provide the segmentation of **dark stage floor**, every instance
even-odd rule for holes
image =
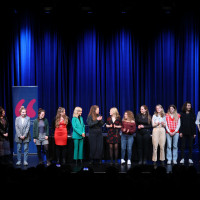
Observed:
[[[97,163],[99,162],[94,162],[94,164],[89,164],[89,161],[83,161],[82,165],[81,163],[78,163],[78,164],[71,162],[73,163],[67,163],[65,166],[73,173],[79,172],[80,171],[84,169],[85,170],[91,170],[95,173],[105,173],[111,166],[115,168],[119,173],[127,173],[127,171],[134,167],[138,166],[137,162],[132,162],[131,166],[126,164],[122,165],[120,163],[120,159],[118,159],[118,163],[116,164],[110,164],[110,160],[102,160],[102,164]],[[33,155],[29,155],[28,161],[29,165],[28,166],[24,166],[23,164],[20,166],[16,166],[16,155],[13,156],[13,164],[14,168],[20,168],[25,170],[26,169],[33,167],[37,167],[38,163],[39,164],[37,155],[35,154],[31,154]],[[194,164],[193,165],[189,164],[187,159],[186,157],[184,166],[188,167],[190,166],[194,166],[197,171],[198,174],[200,174],[200,167],[199,156],[199,152],[193,152],[193,160]],[[145,174],[146,173],[150,172],[154,169],[160,166],[160,164],[158,160],[157,166],[153,166],[153,163],[150,161],[148,161],[147,165],[143,166],[141,166],[141,168]],[[173,165],[167,165],[165,162],[165,168],[167,173],[168,173],[172,172],[173,168]],[[180,159],[179,161],[178,159],[178,165],[182,165],[181,164],[179,164]],[[46,162],[44,162],[45,167],[46,166]],[[53,162],[51,163],[55,165],[55,163]]]

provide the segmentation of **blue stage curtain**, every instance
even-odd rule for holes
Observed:
[[[180,112],[182,106],[185,101],[191,101],[193,107],[196,115],[199,107],[199,25],[197,20],[192,17],[182,19],[177,26],[164,25],[155,31],[150,29],[146,32],[140,34],[139,30],[135,31],[134,24],[109,26],[99,28],[97,24],[88,24],[77,27],[64,24],[65,29],[55,26],[56,22],[51,22],[52,19],[38,20],[33,16],[26,14],[14,19],[13,28],[7,43],[8,49],[4,57],[4,75],[1,74],[1,82],[2,96],[0,104],[9,110],[11,105],[11,86],[22,86],[37,85],[39,88],[39,107],[45,108],[47,118],[51,121],[56,114],[57,108],[61,106],[65,107],[67,115],[71,118],[75,107],[79,106],[83,108],[83,115],[85,122],[91,105],[96,104],[100,106],[100,111],[106,121],[110,108],[114,106],[118,108],[121,116],[123,116],[125,110],[132,110],[137,114],[141,105],[146,104],[149,108],[151,116],[153,114],[156,104],[162,104],[166,112],[169,104],[175,104]]]

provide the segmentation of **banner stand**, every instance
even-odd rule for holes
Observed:
[[[13,116],[13,155],[17,154],[17,145],[15,141],[15,133],[16,135],[15,128],[15,121],[16,117],[20,116],[19,110],[21,106],[24,106],[26,108],[27,112],[27,116],[31,117],[30,118],[31,126],[30,124],[31,140],[29,144],[29,154],[36,154],[37,152],[37,148],[33,141],[33,122],[38,116],[38,86],[13,86],[12,88],[12,92]],[[22,154],[23,152],[23,147],[22,149]]]

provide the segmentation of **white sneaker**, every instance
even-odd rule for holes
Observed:
[[[177,161],[175,160],[173,160],[173,164],[177,164]]]
[[[128,160],[127,163],[127,165],[131,165],[131,160]]]
[[[180,164],[184,164],[184,159],[181,159]]]
[[[17,161],[16,165],[19,166],[21,165],[21,161]]]
[[[168,160],[167,163],[169,165],[171,165],[171,160]]]
[[[125,162],[125,160],[123,159],[121,159],[121,164],[124,164]]]
[[[192,164],[193,164],[193,163],[192,159],[189,159],[189,163]]]
[[[24,161],[24,166],[28,166],[28,162],[26,161]]]

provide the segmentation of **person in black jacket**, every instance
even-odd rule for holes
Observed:
[[[99,108],[97,105],[93,105],[92,107],[91,105],[90,111],[87,118],[87,123],[89,127],[89,135],[90,153],[90,160],[91,158],[90,164],[92,164],[93,163],[95,159],[100,161],[99,162],[101,165],[101,162],[103,154],[103,142],[102,127],[104,123],[102,116],[99,115]]]
[[[193,164],[192,157],[192,150],[193,140],[196,136],[196,127],[195,123],[196,119],[195,113],[193,112],[192,107],[190,102],[185,102],[183,106],[182,106],[181,119],[180,117],[181,122],[180,133],[180,138],[182,139],[181,144],[181,159],[180,163],[183,164],[184,164],[185,148],[186,141],[188,141],[189,147],[189,156],[188,154],[189,159],[189,163],[192,164]]]
[[[0,164],[9,164],[9,158],[11,154],[10,148],[10,144],[8,136],[9,130],[9,124],[7,118],[5,116],[5,111],[1,106],[0,108]]]
[[[149,142],[151,135],[151,130],[152,126],[151,121],[151,117],[149,113],[148,107],[146,105],[142,105],[140,108],[140,112],[141,113],[137,114],[136,119],[137,130],[136,134],[137,146],[139,161],[139,165],[148,163],[147,162],[149,149]]]

